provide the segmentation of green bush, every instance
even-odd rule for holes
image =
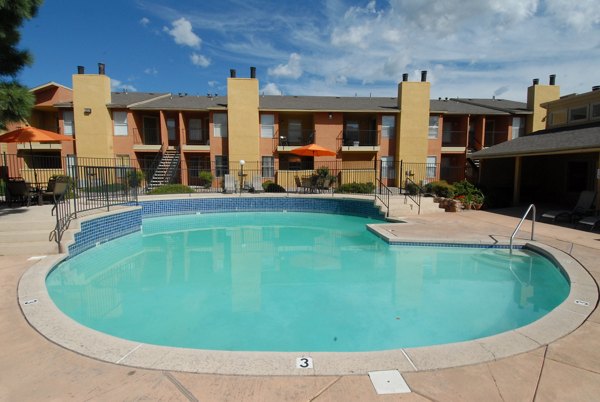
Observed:
[[[128,182],[129,186],[132,188],[140,187],[140,186],[144,179],[144,175],[143,171],[135,169],[136,170],[129,170],[127,174]]]
[[[265,181],[262,185],[265,192],[275,193],[279,193],[286,192],[286,190],[281,186],[271,181]]]
[[[166,184],[168,185],[163,185],[156,188],[148,193],[152,195],[169,194],[192,193],[195,191],[188,186],[181,184]]]
[[[350,193],[369,194],[373,193],[375,189],[375,185],[371,182],[365,183],[358,183],[354,182],[352,183],[347,183],[339,186],[336,192],[343,193]]]
[[[210,188],[212,186],[213,176],[210,171],[200,171],[198,175],[200,185],[206,189]]]
[[[420,188],[417,184],[410,182],[406,184],[405,189],[406,192],[411,195],[415,195],[419,193]]]
[[[426,184],[424,188],[425,193],[433,194],[438,197],[453,198],[455,194],[454,186],[448,183],[444,180],[439,180],[441,181],[436,181]]]
[[[483,204],[484,200],[484,196],[481,190],[471,183],[466,180],[454,183],[455,192],[455,196],[461,199],[463,203],[471,205],[479,205]]]

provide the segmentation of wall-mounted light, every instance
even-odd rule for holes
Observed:
[[[331,113],[328,114],[328,118],[330,121],[333,117],[333,114]]]
[[[86,115],[90,115],[92,113],[92,109],[90,108],[84,108],[84,114]]]

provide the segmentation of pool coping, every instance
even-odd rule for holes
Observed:
[[[105,362],[141,368],[211,374],[250,375],[339,375],[365,374],[370,371],[395,369],[401,372],[425,371],[488,362],[530,351],[553,342],[567,335],[579,327],[593,311],[598,301],[598,289],[593,279],[583,266],[567,254],[545,244],[534,241],[517,241],[515,245],[534,250],[545,255],[557,263],[568,277],[571,284],[571,290],[566,300],[544,317],[525,326],[496,335],[469,341],[432,346],[369,352],[245,352],[190,349],[152,345],[122,339],[93,330],[78,323],[61,312],[51,300],[45,284],[46,275],[61,261],[69,256],[65,254],[48,256],[35,264],[20,278],[18,289],[18,303],[26,319],[38,332],[51,341],[74,352]],[[391,244],[398,243],[474,244],[497,246],[505,243],[488,239],[479,241],[467,240],[450,241],[437,238],[425,239],[408,239],[399,237],[386,229],[387,223],[368,224],[368,229]],[[111,214],[123,212],[140,207],[135,207],[87,217],[82,220],[94,219]],[[302,368],[300,358],[311,358],[310,367]]]

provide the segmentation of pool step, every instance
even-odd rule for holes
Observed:
[[[405,201],[405,197],[402,195],[395,195],[390,197],[390,217],[403,217],[417,215],[418,213],[418,207],[409,199]],[[440,209],[438,204],[433,202],[433,197],[421,197],[421,214],[443,213],[445,209]],[[383,211],[386,209],[382,207],[381,203],[378,199],[376,203]]]

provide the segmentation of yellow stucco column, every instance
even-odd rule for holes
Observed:
[[[526,132],[528,134],[535,131],[542,130],[546,128],[547,113],[546,109],[541,106],[543,103],[555,100],[560,98],[560,87],[556,85],[544,85],[534,84],[528,88],[527,97],[527,109],[533,112],[527,119]]]
[[[234,171],[239,170],[239,161],[244,160],[247,162],[256,162],[260,161],[259,109],[259,101],[258,80],[253,78],[228,78],[227,84],[228,141],[230,170]]]

